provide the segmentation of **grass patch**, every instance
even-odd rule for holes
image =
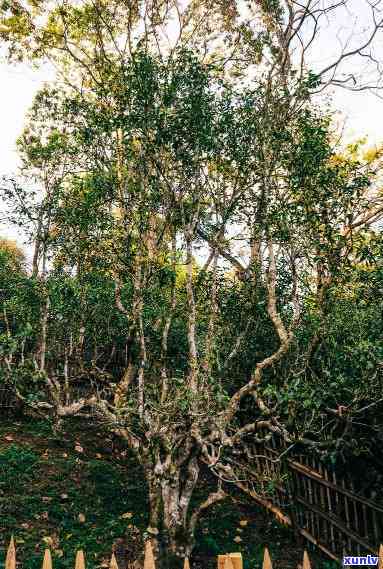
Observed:
[[[130,455],[112,461],[109,455],[104,457],[100,452],[102,448],[96,433],[80,433],[75,430],[66,433],[67,441],[63,448],[46,428],[46,424],[28,423],[21,429],[11,425],[2,425],[0,433],[0,565],[4,563],[5,547],[13,532],[16,541],[18,557],[24,567],[30,569],[40,568],[43,551],[48,546],[52,549],[55,569],[72,568],[76,549],[83,548],[87,554],[87,567],[91,569],[102,566],[110,552],[113,543],[133,527],[137,527],[142,532],[146,526],[147,494],[144,480],[140,468]],[[78,453],[75,449],[79,442],[83,451]]]

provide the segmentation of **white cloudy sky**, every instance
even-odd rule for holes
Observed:
[[[52,76],[46,69],[34,70],[25,65],[13,66],[0,59],[0,175],[14,173],[17,169],[18,160],[15,148],[15,142],[23,127],[25,113],[30,105],[34,95],[44,82]],[[358,138],[366,135],[372,144],[383,142],[382,116],[383,112],[383,100],[366,91],[354,93],[339,89],[333,93],[333,105],[340,111],[341,115],[346,121],[346,135],[350,138]],[[369,22],[369,15],[364,0],[350,0],[351,10],[338,13],[337,19],[333,20],[332,26],[324,26],[321,31],[322,35],[319,42],[311,55],[314,67],[332,59],[339,48],[339,29],[343,33],[342,37],[346,39],[350,37],[355,29],[366,29]],[[377,45],[381,53],[374,53],[383,63],[383,44],[381,36]],[[15,236],[14,232],[4,226],[0,226],[0,235],[10,235]],[[359,37],[355,36],[352,41],[358,41]],[[358,72],[362,69],[359,65]]]
[[[23,127],[25,114],[29,107],[36,92],[41,86],[47,75],[46,71],[38,70],[33,70],[24,65],[12,66],[2,62],[0,66],[0,174],[8,174],[14,172],[17,167],[17,155],[15,149],[15,141],[20,134]]]

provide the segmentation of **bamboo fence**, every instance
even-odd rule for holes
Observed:
[[[267,499],[260,495],[250,483],[240,483],[236,484],[248,493],[261,505],[266,508],[281,522],[294,528],[296,532],[311,544],[317,547],[332,559],[339,561],[343,556],[369,554],[376,555],[380,544],[383,540],[383,507],[355,493],[351,484],[342,479],[337,479],[335,472],[331,472],[312,458],[302,456],[297,459],[278,460],[279,453],[275,449],[255,447],[254,452],[254,474],[262,474],[269,480],[275,480],[273,495]]]

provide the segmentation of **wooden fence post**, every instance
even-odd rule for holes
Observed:
[[[7,552],[5,563],[5,569],[16,569],[16,554],[14,540],[13,536],[11,536],[11,538]]]
[[[45,549],[42,567],[42,569],[52,569],[52,561],[51,554],[49,549]]]
[[[155,563],[152,546],[150,540],[147,540],[145,544],[145,552],[144,565],[144,569],[155,569]]]
[[[218,569],[224,569],[225,567],[226,559],[229,558],[233,569],[243,569],[242,553],[238,552],[236,553],[231,553],[223,555],[218,555],[217,561],[217,565]]]
[[[225,558],[223,569],[234,569],[233,563],[229,555],[226,555]]]
[[[78,550],[76,554],[75,565],[75,569],[85,569],[85,563],[84,554],[83,550]]]
[[[234,569],[243,569],[243,565],[242,554],[239,552],[235,552],[237,553],[230,553],[229,555]]]
[[[264,551],[264,556],[262,569],[273,569],[272,566],[270,555],[267,546]]]
[[[303,562],[303,569],[311,569],[311,566],[309,558],[306,550],[304,551]]]

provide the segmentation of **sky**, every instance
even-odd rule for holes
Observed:
[[[35,94],[52,75],[48,68],[33,69],[26,65],[11,65],[0,59],[0,175],[11,175],[17,172],[18,160],[15,142],[22,131],[26,113],[31,104]],[[370,145],[378,144],[383,141],[383,100],[368,91],[352,92],[337,88],[332,95],[332,106],[339,111],[340,121],[345,121],[345,135],[349,140],[367,136]],[[337,19],[332,22],[332,26],[324,26],[321,31],[322,36],[315,49],[310,55],[314,65],[318,62],[323,63],[332,59],[339,48],[341,42],[345,43],[352,35],[354,28],[362,29],[368,25],[368,14],[363,0],[350,0],[351,10],[338,13]],[[20,242],[20,238],[15,231],[0,224],[0,236],[6,236],[14,238]],[[383,61],[383,45],[382,38],[379,38],[382,49],[382,53],[375,55]],[[359,37],[353,37],[352,41],[359,41]]]
[[[18,162],[15,144],[17,138],[21,133],[23,126],[26,113],[32,102],[34,96],[37,91],[42,85],[47,74],[44,70],[33,70],[24,65],[12,66],[2,62],[0,65],[0,170],[1,174],[10,174],[16,170]]]
[[[37,91],[43,86],[45,82],[52,78],[52,73],[45,69],[35,70],[26,65],[10,65],[1,61],[0,66],[0,176],[11,176],[17,173],[19,161],[16,149],[16,141],[22,132],[25,120],[25,116]],[[23,238],[19,233],[18,229],[0,223],[0,237],[6,237],[14,239],[22,246]]]

